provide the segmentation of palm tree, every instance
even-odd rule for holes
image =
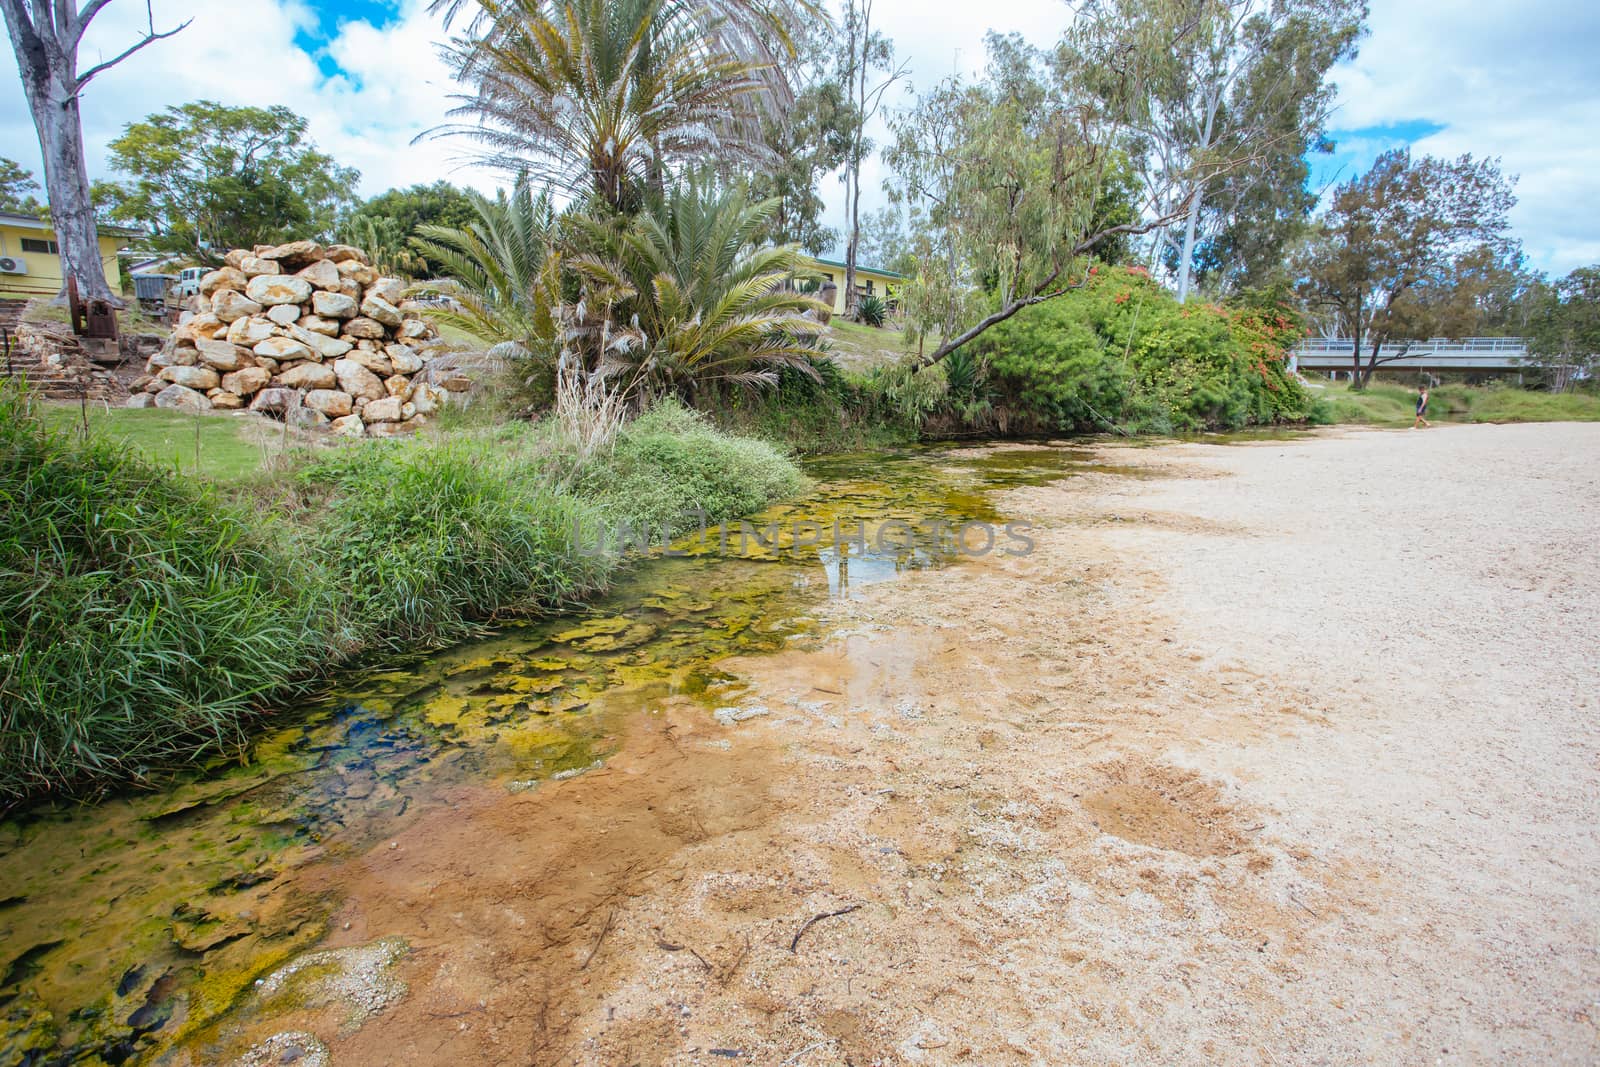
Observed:
[[[598,355],[597,372],[629,381],[641,402],[652,395],[676,394],[688,399],[712,383],[771,384],[785,366],[816,377],[811,358],[818,355],[819,323],[807,314],[822,311],[823,304],[797,291],[791,282],[809,270],[797,245],[759,248],[759,237],[777,202],[750,203],[741,189],[717,189],[705,179],[691,177],[624,226],[583,216],[573,216],[574,242],[590,250],[568,261],[592,293],[603,294],[612,322],[626,324],[625,330],[614,329]]]
[[[428,286],[429,291],[450,298],[452,309],[433,313],[434,318],[493,344],[510,344],[543,361],[553,361],[560,346],[561,263],[557,243],[557,216],[548,191],[536,194],[528,177],[520,177],[509,195],[502,190],[494,200],[474,191],[468,192],[480,219],[464,230],[425,224],[419,230],[418,245],[445,278]]]
[[[450,16],[471,5],[478,10],[467,31],[444,48],[456,77],[472,91],[460,95],[451,116],[469,120],[431,130],[431,136],[462,135],[483,145],[482,162],[531,172],[541,180],[573,195],[594,194],[616,211],[636,209],[646,188],[661,192],[667,170],[676,162],[712,160],[746,165],[762,154],[758,112],[762,99],[788,92],[773,55],[793,48],[787,28],[794,15],[776,5],[726,0],[698,4],[676,0],[457,0],[442,0],[434,6]]]

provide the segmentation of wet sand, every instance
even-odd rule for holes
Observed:
[[[1095,474],[1006,493],[1005,510],[1036,525],[1037,552],[908,576],[831,607],[843,632],[822,648],[734,661],[759,715],[725,727],[688,702],[648,708],[605,767],[522,794],[475,785],[372,851],[316,872],[328,892],[344,897],[330,947],[404,937],[406,996],[358,1026],[337,1003],[256,1018],[208,1057],[287,1030],[316,1034],[337,1064],[880,1064],[1594,1062],[1600,1055],[1600,569],[1600,425],[1535,425],[1329,434],[1235,446],[1106,447],[1106,463],[1141,468],[1143,478]]]

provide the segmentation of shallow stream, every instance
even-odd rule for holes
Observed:
[[[229,1015],[262,980],[317,945],[340,901],[304,890],[300,874],[318,861],[370,847],[464,783],[499,782],[515,792],[585,770],[624,743],[626,720],[667,696],[690,696],[712,711],[739,701],[739,681],[718,668],[721,660],[826,638],[817,607],[914,569],[948,566],[959,559],[956,523],[993,523],[997,551],[1020,550],[990,498],[993,490],[1052,481],[1089,466],[1090,453],[1055,448],[925,449],[831,457],[808,464],[814,490],[749,521],[772,543],[715,530],[677,543],[680,556],[643,559],[612,591],[581,614],[505,626],[475,641],[346,677],[324,698],[273,716],[243,759],[220,760],[161,789],[82,807],[35,809],[0,822],[0,1065],[148,1062]],[[972,550],[987,543],[982,529],[970,529],[966,541]]]

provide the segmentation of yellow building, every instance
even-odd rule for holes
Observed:
[[[904,275],[891,271],[865,266],[858,264],[856,270],[856,283],[859,294],[877,296],[893,306],[900,287],[908,280]],[[823,276],[823,290],[833,287],[834,315],[844,315],[846,307],[846,295],[844,290],[845,264],[841,262],[813,257],[807,257],[812,267]]]
[[[61,262],[53,230],[36,216],[0,211],[0,293],[55,296],[65,286]],[[101,226],[98,238],[103,267],[113,289],[117,288],[119,275],[118,250],[127,243],[127,232]]]

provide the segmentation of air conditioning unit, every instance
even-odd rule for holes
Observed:
[[[11,257],[0,257],[0,273],[6,274],[23,275],[27,274],[27,267],[25,261],[19,258]]]

